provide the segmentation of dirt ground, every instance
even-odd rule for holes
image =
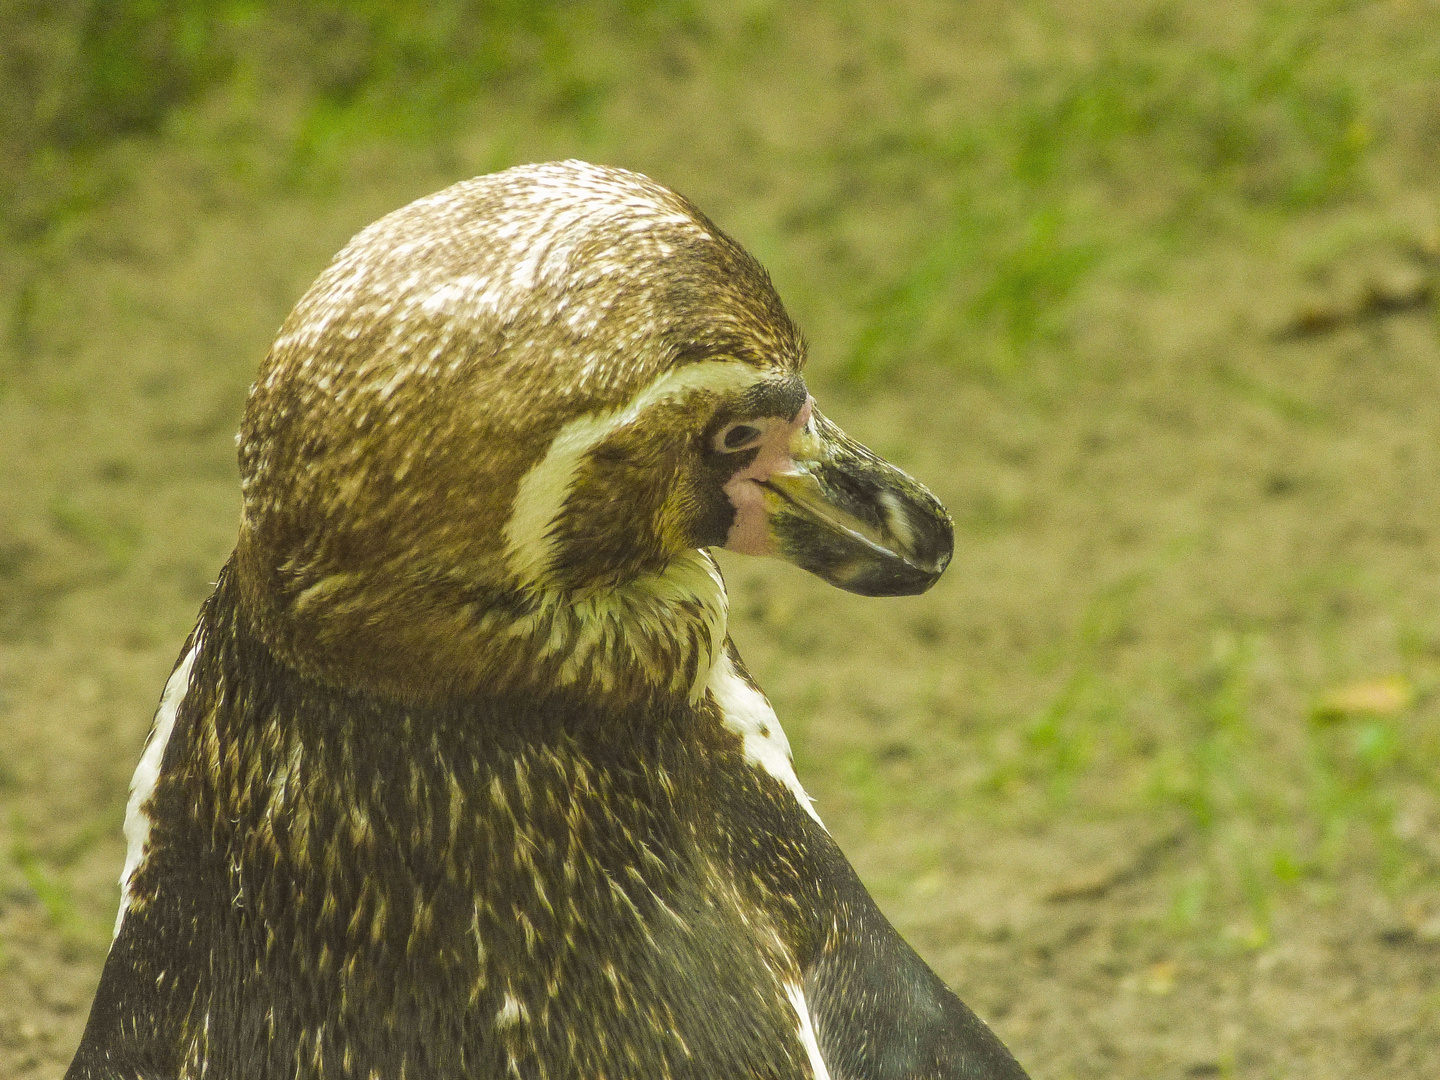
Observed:
[[[956,517],[957,557],[940,585],[922,598],[880,601],[844,595],[792,568],[726,557],[734,636],[788,729],[802,782],[888,915],[1038,1079],[1084,1078],[1440,1076],[1440,351],[1435,322],[1440,256],[1440,7],[1420,2],[1315,7],[919,4],[744,5],[686,32],[602,33],[576,58],[593,91],[577,111],[523,79],[485,97],[445,139],[358,141],[304,180],[288,169],[290,101],[207,97],[156,136],[120,142],[93,163],[105,193],[0,262],[10,315],[0,365],[0,1077],[60,1077],[81,1033],[115,917],[126,790],[166,674],[234,538],[239,504],[233,437],[250,377],[288,307],[346,238],[382,213],[460,178],[523,161],[578,156],[637,168],[682,190],[765,261],[811,344],[811,388],[843,427],[930,484]]]

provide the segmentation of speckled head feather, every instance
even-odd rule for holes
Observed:
[[[723,636],[723,598],[710,563],[694,550],[722,540],[729,521],[693,489],[703,478],[692,440],[675,438],[684,418],[753,383],[793,378],[803,362],[804,346],[762,267],[681,196],[638,174],[574,162],[527,166],[461,183],[391,214],[358,234],[319,278],[287,319],[250,394],[239,439],[244,511],[238,555],[243,594],[271,646],[313,675],[406,698],[530,678],[550,682],[567,660],[571,681],[589,673],[624,682],[628,672],[665,670],[689,688]],[[677,624],[678,655],[661,639],[620,641],[604,629],[608,609]],[[536,670],[533,648],[507,647],[522,637],[554,639],[555,670]],[[573,604],[592,604],[589,650],[574,651],[586,629]],[[563,460],[547,474],[536,467],[557,452]],[[503,633],[484,617],[498,610],[506,615]],[[634,416],[617,415],[646,394]]]

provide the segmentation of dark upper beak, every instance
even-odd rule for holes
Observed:
[[[764,483],[771,530],[779,555],[847,591],[869,596],[912,595],[926,591],[940,576],[953,555],[953,527],[945,508],[923,485],[852,440],[816,410],[811,423],[795,435],[793,470],[771,475]]]

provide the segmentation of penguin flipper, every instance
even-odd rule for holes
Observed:
[[[966,1006],[923,961],[888,922],[856,878],[854,894],[848,898],[849,932],[828,944],[804,971],[804,989],[818,1046],[832,1080],[1029,1080],[1026,1073],[989,1027]]]

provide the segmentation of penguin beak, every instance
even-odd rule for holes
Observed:
[[[915,595],[926,591],[941,575],[953,555],[953,526],[942,504],[923,485],[852,439],[813,408],[807,422],[792,434],[787,466],[759,480],[768,521],[771,551],[846,591],[869,596]]]

